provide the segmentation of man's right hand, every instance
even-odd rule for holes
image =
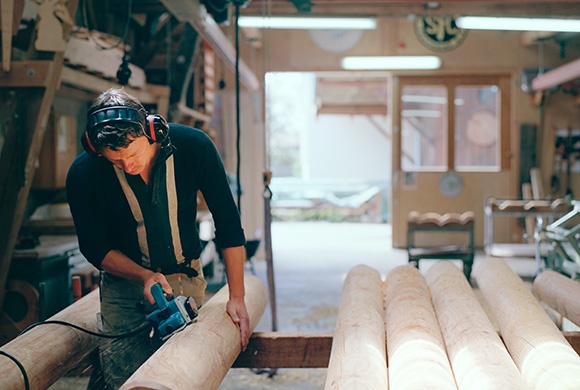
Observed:
[[[151,293],[151,288],[155,283],[160,283],[165,294],[169,295],[173,294],[172,289],[164,275],[145,268],[134,262],[118,250],[110,250],[101,263],[103,269],[112,274],[143,285],[144,289],[143,293],[146,300],[151,304],[155,304],[155,301]]]
[[[163,290],[166,295],[172,295],[173,293],[172,287],[168,283],[166,278],[164,274],[158,273],[153,273],[143,281],[144,288],[144,297],[150,304],[155,305],[155,300],[151,292],[151,287],[159,282]]]

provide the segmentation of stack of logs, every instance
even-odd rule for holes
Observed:
[[[546,270],[536,278],[531,290],[502,259],[490,258],[481,262],[474,276],[491,312],[487,314],[462,272],[450,261],[438,261],[427,270],[424,277],[415,266],[403,266],[392,269],[384,281],[376,270],[363,265],[352,268],[344,283],[335,332],[331,335],[293,334],[278,332],[254,334],[246,351],[240,354],[239,332],[225,311],[228,294],[227,285],[202,307],[196,324],[171,337],[124,385],[121,389],[217,389],[231,367],[327,367],[326,389],[543,389],[580,389],[580,358],[539,302],[580,326],[580,284],[553,271]],[[21,368],[1,356],[0,373],[0,389],[24,389],[22,371],[26,372],[31,389],[46,389],[69,369],[75,367],[96,345],[96,338],[72,328],[56,324],[36,327],[4,346],[0,350],[19,361]],[[94,291],[50,319],[72,322],[84,328],[96,331],[95,314],[98,310],[98,292]],[[246,275],[246,300],[253,330],[267,305],[267,292],[263,283],[254,275]],[[568,335],[578,351],[577,336]]]
[[[475,278],[499,328],[499,334],[461,271],[449,261],[439,261],[429,269],[424,277],[415,267],[401,266],[391,271],[384,282],[377,271],[365,266],[357,266],[351,270],[345,282],[332,347],[325,389],[458,389],[580,389],[580,358],[539,303],[540,299],[575,323],[580,325],[580,284],[553,271],[546,271],[537,277],[533,285],[534,294],[503,260],[489,257],[476,271]]]

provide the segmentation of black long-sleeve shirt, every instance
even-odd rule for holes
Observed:
[[[201,191],[212,215],[216,229],[215,235],[218,247],[224,248],[244,245],[245,239],[238,212],[227,179],[223,163],[211,139],[201,131],[184,125],[170,124],[169,136],[174,148],[163,148],[153,168],[151,181],[147,186],[139,175],[128,175],[102,157],[93,157],[84,152],[77,157],[70,168],[67,177],[67,194],[82,254],[99,269],[104,256],[111,250],[118,250],[139,264],[151,269],[171,270],[176,263],[186,262],[199,257],[202,249],[196,222],[197,208],[197,192]]]

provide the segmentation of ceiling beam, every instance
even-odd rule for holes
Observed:
[[[535,91],[542,91],[562,84],[580,77],[580,58],[570,62],[557,68],[551,70],[543,74],[538,76],[532,80],[532,89]]]

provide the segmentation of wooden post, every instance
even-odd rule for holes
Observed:
[[[385,284],[386,326],[389,373],[389,386],[393,389],[425,389],[429,388],[456,389],[455,381],[445,349],[444,343],[425,279],[415,267],[407,265],[397,267],[388,274]]]
[[[388,389],[387,367],[386,359],[384,313],[381,286],[381,275],[375,270],[363,265],[358,265],[349,272],[343,286],[343,290],[339,308],[326,380],[325,389],[353,389],[358,388],[383,390]]]
[[[240,352],[240,335],[239,330],[226,312],[226,305],[229,295],[227,284],[215,294],[200,310],[197,322],[188,326],[182,331],[174,335],[139,368],[127,381],[121,388],[122,390],[135,389],[217,389]],[[256,276],[246,274],[245,279],[246,303],[250,320],[251,331],[256,326],[264,311],[267,304],[267,291],[265,286]]]
[[[480,289],[491,308],[499,326],[503,340],[512,357],[529,387],[540,389],[580,389],[580,358],[544,311],[539,303],[532,294],[531,290],[503,260],[498,258],[488,258],[480,264],[475,276]]]
[[[457,384],[460,389],[527,389],[526,384],[489,319],[476,298],[469,283],[459,268],[447,261],[439,261],[428,270],[426,277],[426,281],[432,294],[432,299]]]
[[[5,345],[0,349],[16,358],[24,367],[30,383],[30,389],[46,389],[68,371],[80,363],[97,345],[98,338],[65,325],[55,324],[45,324],[33,328]],[[99,310],[99,295],[97,289],[80,300],[48,319],[69,322],[94,332],[98,330],[96,314]],[[17,365],[5,356],[0,355],[0,387],[4,390],[20,390],[24,389],[23,375]]]
[[[580,296],[580,283],[552,270],[545,270],[534,279],[533,286],[533,291],[540,300],[569,320],[573,322],[575,325],[580,326],[580,304],[578,300]]]

